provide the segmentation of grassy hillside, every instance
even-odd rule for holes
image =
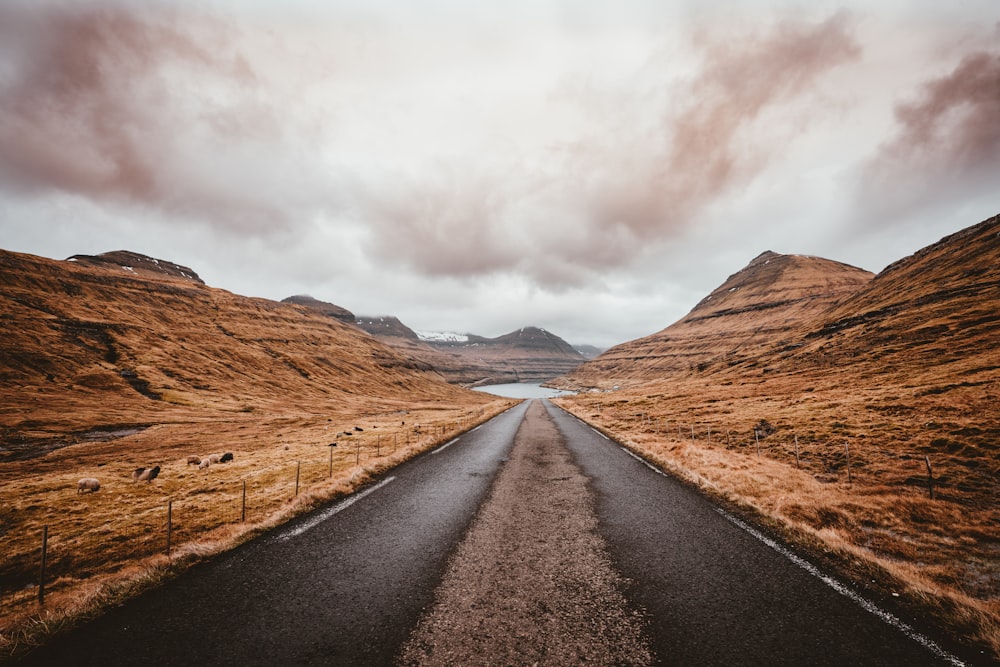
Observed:
[[[702,338],[692,334],[705,320],[706,299],[687,318],[658,334],[581,367],[566,380],[600,389],[557,400],[564,407],[670,470],[757,515],[840,570],[847,577],[908,617],[931,618],[957,641],[1000,660],[1000,413],[1000,350],[996,345],[1000,316],[1000,216],[948,237],[893,265],[874,278],[849,285],[839,297],[782,324],[790,310],[775,307],[724,314]],[[786,301],[763,290],[742,306]],[[771,292],[780,295],[793,291],[776,275]],[[726,321],[743,323],[727,336]]]
[[[0,317],[5,335],[0,351],[0,530],[4,547],[0,556],[0,647],[11,652],[73,617],[170,573],[192,560],[235,543],[316,504],[352,490],[379,472],[506,408],[511,403],[447,384],[441,377],[354,327],[306,307],[244,297],[203,285],[191,272],[158,273],[99,261],[63,262],[0,251]],[[42,531],[49,527],[45,606],[37,604]],[[187,463],[188,456],[232,452],[235,461],[202,469]],[[132,483],[132,471],[138,466],[162,468],[155,481]],[[86,476],[101,480],[97,493],[77,494],[77,481]],[[171,556],[166,555],[168,505],[171,513]]]

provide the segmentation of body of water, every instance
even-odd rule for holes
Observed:
[[[536,398],[551,398],[575,393],[573,392],[543,387],[539,384],[535,383],[510,383],[506,384],[488,385],[474,387],[474,390],[509,398],[521,398],[525,399]]]

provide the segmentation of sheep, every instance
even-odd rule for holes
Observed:
[[[150,469],[138,469],[133,475],[134,481],[145,481],[148,483],[157,477],[160,471],[160,466],[155,466]]]
[[[187,457],[187,465],[200,465],[202,460],[198,455],[192,455]]]
[[[354,430],[357,432],[363,432],[364,430],[362,427],[356,426],[355,425]]]
[[[208,468],[211,464],[209,457],[203,457],[197,469],[202,470]]]
[[[212,464],[216,464],[220,462],[221,458],[221,454],[211,454],[208,458]]]
[[[144,467],[139,467],[133,470],[132,479],[133,483],[137,482],[142,474],[147,469]]]
[[[233,461],[234,459],[233,454],[230,452],[225,452],[220,458],[220,463],[224,463]]]
[[[89,492],[93,493],[100,489],[100,483],[98,479],[94,478],[83,478],[78,481],[78,494]]]

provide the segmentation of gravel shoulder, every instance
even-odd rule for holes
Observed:
[[[574,464],[561,434],[540,401],[532,401],[516,435],[513,451],[464,539],[453,555],[432,606],[426,611],[400,653],[399,665],[507,664],[574,665],[585,662],[625,665],[648,665],[654,662],[641,613],[630,608],[622,592],[627,583],[614,569],[603,539],[599,536],[594,500],[586,475]]]

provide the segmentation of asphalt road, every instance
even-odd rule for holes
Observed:
[[[591,478],[602,533],[622,575],[633,582],[626,595],[648,613],[650,638],[661,665],[949,665],[950,656],[937,654],[749,532],[708,500],[677,481],[654,470],[571,415],[550,405],[549,410],[583,472]]]
[[[523,404],[445,446],[402,465],[350,500],[297,520],[119,608],[28,656],[25,665],[390,665],[425,608],[430,607],[450,557],[464,536],[509,452],[528,404]],[[947,662],[756,537],[696,493],[645,465],[571,416],[545,402],[577,465],[589,477],[600,533],[619,572],[631,582],[624,592],[630,604],[645,611],[650,642],[660,665],[933,665]]]

